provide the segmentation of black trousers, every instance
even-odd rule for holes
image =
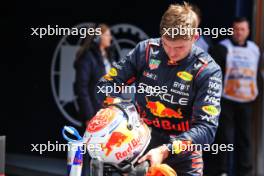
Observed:
[[[223,98],[221,103],[222,111],[219,120],[219,125],[214,143],[219,144],[233,144],[234,152],[222,151],[224,152],[219,151],[219,153],[215,155],[208,153],[205,154],[205,171],[206,175],[217,175],[224,172],[228,173],[233,170],[235,175],[236,176],[251,176],[253,168],[252,163],[253,159],[252,150],[252,143],[251,139],[252,125],[253,116],[252,112],[253,108],[253,103],[239,103],[228,100]]]

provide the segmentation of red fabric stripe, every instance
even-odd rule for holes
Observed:
[[[203,162],[202,158],[195,158],[191,160],[193,161],[191,162],[195,163],[199,162]]]
[[[202,71],[206,68],[208,64],[207,63],[203,65],[199,70],[195,77],[195,79],[199,76]]]
[[[192,164],[192,168],[203,168],[203,164],[202,163],[200,164]]]
[[[150,44],[148,42],[146,49],[146,63],[148,63],[149,58],[149,54]]]
[[[133,83],[136,79],[136,77],[132,77],[125,83],[129,85]]]

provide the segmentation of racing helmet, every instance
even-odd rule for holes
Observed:
[[[99,110],[95,116],[90,120],[87,126],[84,136],[84,140],[86,143],[88,152],[91,158],[99,158],[102,162],[107,163],[111,163],[123,167],[125,162],[126,163],[128,162],[134,165],[138,158],[142,155],[146,149],[150,141],[151,137],[151,131],[148,126],[144,123],[140,117],[134,104],[132,103],[124,103],[120,103],[114,104],[109,105],[105,108]],[[97,146],[93,148],[90,147]]]

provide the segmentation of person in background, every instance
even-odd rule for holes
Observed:
[[[209,49],[212,44],[212,42],[210,38],[209,37],[209,36],[200,35],[198,39],[195,43],[195,45],[201,48],[206,52],[208,52]],[[194,5],[192,5],[192,7],[193,11],[197,14],[199,27],[200,27],[202,19],[202,15],[201,11],[198,6]]]
[[[89,36],[84,40],[83,44],[78,51],[76,55],[76,60],[74,66],[76,73],[75,81],[74,86],[75,95],[77,96],[77,101],[79,108],[79,115],[85,128],[85,123],[99,110],[101,106],[99,102],[97,101],[96,96],[97,95],[95,91],[96,85],[99,79],[109,71],[111,67],[111,65],[114,61],[113,57],[113,53],[110,48],[112,38],[111,34],[110,29],[106,24],[100,24],[95,28],[100,28],[102,34],[99,36],[92,36],[94,37]]]
[[[234,152],[233,159],[231,159],[230,152],[219,152],[218,156],[218,161],[214,163],[215,173],[214,175],[225,175],[233,174],[229,172],[234,169],[235,175],[244,176],[248,176],[253,175],[252,145],[251,137],[253,115],[252,113],[253,109],[253,104],[258,94],[257,79],[258,68],[260,53],[258,46],[253,42],[248,40],[250,29],[249,23],[247,19],[243,17],[238,17],[233,22],[233,26],[234,32],[231,39],[226,39],[220,42],[221,47],[219,46],[211,51],[212,55],[223,69],[224,86],[221,105],[222,109],[219,122],[219,128],[217,132],[215,142],[219,144],[234,144]],[[232,165],[229,161],[234,161],[234,168]],[[222,56],[221,57],[213,56],[214,55]]]

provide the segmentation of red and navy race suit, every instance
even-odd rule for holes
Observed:
[[[146,124],[152,128],[152,136],[150,148],[156,147],[177,140],[190,141],[194,144],[209,144],[213,142],[218,124],[218,118],[220,111],[220,103],[222,84],[222,74],[220,68],[210,56],[201,49],[193,45],[191,52],[186,58],[175,64],[170,64],[167,56],[164,50],[160,39],[150,39],[141,42],[124,58],[112,68],[112,72],[100,80],[99,86],[113,86],[113,82],[117,85],[134,82],[138,91],[135,95],[135,101],[141,116]],[[183,152],[177,155],[170,155],[166,162],[175,169],[178,175],[202,175],[203,164],[201,152],[197,151],[191,152]]]

